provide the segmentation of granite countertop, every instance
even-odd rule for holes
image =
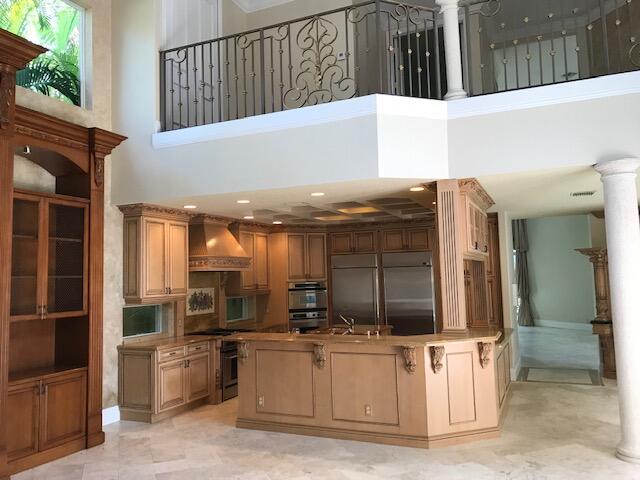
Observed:
[[[174,337],[148,341],[139,343],[135,342],[118,345],[118,349],[149,351],[185,346],[196,343],[206,342],[220,338],[223,336],[207,335],[187,335],[182,337]]]
[[[248,342],[269,342],[316,343],[320,342],[333,343],[348,343],[389,346],[414,346],[418,347],[446,343],[452,343],[472,340],[488,342],[497,342],[503,335],[503,330],[496,328],[472,328],[465,332],[457,333],[444,333],[427,335],[403,336],[383,335],[379,337],[373,336],[369,338],[365,335],[296,334],[278,333],[261,333],[255,332],[235,334],[224,338],[229,341]]]

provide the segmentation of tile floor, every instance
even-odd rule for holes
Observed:
[[[544,327],[519,327],[518,332],[522,367],[557,368],[599,370],[598,337],[590,332]]]
[[[123,422],[106,427],[107,440],[104,445],[15,476],[14,480],[198,480],[223,479],[264,480],[288,479],[375,480],[455,479],[466,480],[501,479],[640,479],[640,466],[624,463],[614,458],[613,451],[620,434],[615,385],[610,383],[603,387],[538,383],[513,383],[511,400],[501,438],[453,447],[425,450],[236,429],[234,425],[237,403],[233,400],[218,406],[208,406],[155,425]]]

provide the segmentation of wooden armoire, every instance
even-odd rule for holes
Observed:
[[[19,37],[0,29],[0,480],[15,473],[104,442],[102,427],[102,360],[104,205],[104,158],[126,138],[100,129],[82,127],[15,105],[15,73],[45,50]],[[56,185],[45,192],[17,190],[13,184],[15,154],[22,156],[48,172]]]

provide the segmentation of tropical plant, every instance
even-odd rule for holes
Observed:
[[[17,82],[20,86],[79,105],[81,101],[80,69],[79,65],[80,53],[80,27],[81,15],[80,11],[61,0],[0,0],[0,27],[30,40],[50,50],[36,59],[17,75]]]

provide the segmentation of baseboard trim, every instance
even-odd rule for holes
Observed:
[[[119,422],[120,420],[120,411],[118,406],[114,406],[112,407],[103,409],[102,414],[102,425],[104,426]]]
[[[571,330],[575,331],[590,332],[593,330],[591,324],[578,323],[557,321],[551,320],[535,320],[535,326],[553,328]]]

